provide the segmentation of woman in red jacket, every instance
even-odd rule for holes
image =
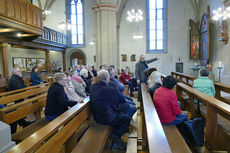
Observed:
[[[131,79],[129,72],[129,68],[126,67],[121,74],[121,75],[120,79],[123,84],[125,84],[129,85],[130,91],[130,96],[133,97],[133,93],[134,89],[137,89],[137,82],[135,78],[133,78]]]
[[[157,89],[154,94],[154,104],[156,108],[158,115],[162,124],[171,125],[177,125],[184,122],[188,120],[188,116],[182,112],[179,106],[177,97],[176,93],[172,90],[173,88],[177,83],[176,79],[175,78],[171,76],[167,76],[167,77],[163,79],[163,86]]]

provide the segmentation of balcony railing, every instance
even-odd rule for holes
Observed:
[[[39,43],[51,45],[53,46],[65,48],[66,46],[66,35],[56,31],[48,28],[46,27],[44,27],[43,35],[34,40],[34,42],[38,42]]]
[[[0,0],[0,25],[7,26],[5,27],[15,28],[19,30],[31,33],[37,35],[41,35],[43,31],[42,29],[43,27],[42,14],[42,10],[34,5],[30,3],[26,0]]]

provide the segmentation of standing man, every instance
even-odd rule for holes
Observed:
[[[145,57],[142,53],[140,56],[140,59],[138,63],[136,63],[135,68],[135,75],[137,80],[138,88],[138,101],[142,100],[141,99],[140,95],[141,91],[140,87],[140,83],[145,83],[147,80],[147,78],[144,72],[144,70],[148,68],[148,65],[147,64],[151,63],[160,59],[159,57],[148,60],[145,60]]]

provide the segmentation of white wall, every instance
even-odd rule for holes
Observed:
[[[67,57],[67,67],[70,66],[70,57],[74,50],[79,49],[83,51],[86,57],[86,63],[89,64],[95,64],[94,59],[95,54],[96,56],[96,50],[95,45],[92,46],[88,43],[93,39],[97,39],[95,38],[96,30],[96,15],[95,15],[93,10],[92,9],[95,3],[94,4],[93,0],[84,0],[85,22],[85,45],[84,47],[74,48],[68,48],[66,54],[67,54],[66,59]]]
[[[211,24],[210,33],[210,59],[213,64],[213,71],[215,74],[216,80],[218,80],[218,69],[217,69],[219,61],[221,61],[223,64],[223,72],[221,76],[221,82],[228,84],[230,84],[229,82],[230,76],[230,53],[229,48],[230,50],[230,44],[225,45],[224,42],[218,40],[218,37],[219,39],[221,33],[220,32],[219,23],[215,21],[211,20],[210,19]],[[210,0],[206,0],[204,1],[200,1],[202,2],[201,4],[200,19],[201,19],[204,12],[207,12],[207,6],[210,5],[211,18],[212,16],[212,11],[220,7],[223,7],[222,0],[214,0],[216,1]],[[230,34],[230,29],[228,29],[228,33]],[[228,20],[228,26],[229,24],[229,18]]]
[[[144,21],[137,23],[129,23],[126,19],[127,15],[125,13],[133,7],[133,1],[128,1],[125,7],[121,18],[120,35],[119,40],[120,38],[120,54],[127,54],[127,62],[120,61],[121,68],[127,65],[131,67],[132,73],[135,69],[135,65],[139,58],[139,54],[146,54],[146,59],[149,59],[160,56],[160,61],[155,62],[149,65],[149,67],[155,67],[161,72],[165,74],[170,74],[171,71],[175,71],[175,65],[178,57],[182,57],[182,61],[184,64],[184,73],[192,74],[192,72],[189,68],[194,62],[189,59],[189,19],[194,19],[194,14],[193,10],[192,5],[189,0],[168,0],[168,48],[167,53],[161,54],[148,54],[146,47],[147,46],[146,41],[146,1],[137,1],[137,5],[140,9],[144,10]],[[136,30],[138,26],[140,31],[144,34],[144,39],[138,41],[132,39],[132,35]],[[129,57],[133,54],[136,54],[136,62],[131,62]]]

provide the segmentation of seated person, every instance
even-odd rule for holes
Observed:
[[[66,85],[66,75],[63,73],[55,73],[54,78],[54,83],[52,83],[48,91],[47,100],[46,99],[45,115],[47,119],[47,120],[51,121],[53,120],[63,113],[68,110],[68,107],[71,107],[78,103],[76,102],[78,101],[70,101],[65,93],[64,88]]]
[[[150,78],[148,81],[148,90],[153,100],[153,96],[154,94],[156,89],[160,88],[162,86],[161,75],[158,71],[155,71],[151,73]]]
[[[43,83],[43,79],[42,81],[38,72],[38,70],[39,70],[37,66],[33,67],[32,70],[30,80],[32,86],[38,85]]]
[[[82,79],[85,83],[86,85],[85,90],[88,95],[90,90],[91,85],[87,78],[88,76],[88,70],[84,68],[82,70],[81,68],[80,75]]]
[[[116,75],[115,70],[113,67],[109,67],[108,70],[110,77],[110,84],[113,84],[111,83],[115,84],[116,88],[118,88],[121,93],[125,99],[127,103],[132,104],[130,105],[135,105],[135,104],[132,99],[133,98],[129,98],[129,97],[124,95],[123,93],[124,87],[124,85],[118,81],[115,77],[115,73]]]
[[[74,70],[73,70],[70,72],[71,78],[72,76],[71,81],[75,89],[75,91],[81,98],[85,98],[87,97],[86,90],[85,92],[86,85],[84,81],[83,81],[81,77],[79,77],[77,72]]]
[[[120,79],[123,84],[125,84],[129,85],[130,91],[130,97],[133,97],[133,93],[134,89],[137,89],[137,83],[135,78],[133,78],[131,79],[128,69],[127,67],[121,74],[121,75]]]
[[[58,68],[58,72],[61,73],[63,73],[63,69],[62,68]]]
[[[104,70],[100,70],[98,73],[98,83],[95,83],[92,87],[90,91],[90,93],[91,107],[94,118],[95,121],[100,124],[111,126],[113,127],[113,130],[110,136],[113,140],[112,148],[116,148],[123,149],[123,151],[126,147],[125,143],[122,141],[121,136],[126,132],[128,127],[130,123],[130,119],[126,114],[122,113],[121,109],[120,109],[118,104],[119,102],[119,95],[118,91],[114,88],[108,85],[108,84],[110,80],[108,71]]]
[[[84,99],[79,96],[78,95],[75,91],[74,87],[71,81],[71,78],[70,73],[65,73],[67,77],[66,87],[65,85],[64,89],[66,94],[69,100],[72,101],[82,102]]]
[[[163,79],[163,86],[157,89],[154,94],[154,104],[156,108],[158,115],[162,124],[171,125],[177,125],[182,123],[188,120],[188,118],[186,114],[182,113],[179,106],[177,97],[176,93],[172,90],[177,83],[176,79],[175,78],[171,76],[167,76],[167,77]]]
[[[25,84],[25,83],[22,77],[22,73],[20,69],[21,68],[16,67],[14,68],[13,68],[11,77],[8,83],[8,90],[11,91],[20,89],[28,87]],[[21,119],[15,122],[10,124],[11,128],[11,132],[12,134],[16,132],[17,130],[17,124],[19,124],[21,126],[25,127],[32,123],[31,121],[26,121],[25,119]],[[16,101],[14,102],[17,103],[23,101],[23,99]]]
[[[209,71],[205,69],[201,69],[199,72],[199,76],[200,75],[197,79],[194,80],[193,87],[194,88],[199,91],[204,93],[212,97],[216,96],[215,95],[215,88],[213,82],[213,81],[208,78],[209,74]]]

